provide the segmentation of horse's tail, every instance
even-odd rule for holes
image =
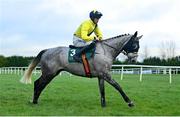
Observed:
[[[21,79],[20,82],[26,84],[31,84],[31,77],[33,69],[35,68],[40,61],[41,60],[41,56],[44,55],[42,54],[48,50],[42,50],[33,60],[30,65],[29,65],[27,70],[25,71],[24,75]]]

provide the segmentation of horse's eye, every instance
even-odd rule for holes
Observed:
[[[137,48],[137,44],[132,44],[132,46],[135,50]]]

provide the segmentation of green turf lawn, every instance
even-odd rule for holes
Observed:
[[[33,85],[25,85],[18,82],[21,76],[17,75],[0,75],[0,116],[5,115],[48,115],[52,116],[69,115],[69,116],[74,115],[107,115],[105,116],[131,115],[180,115],[180,75],[173,75],[172,84],[169,83],[168,75],[143,75],[143,81],[139,83],[139,75],[124,75],[124,79],[120,81],[120,75],[113,75],[114,79],[120,83],[126,93],[135,103],[135,107],[129,108],[122,98],[118,93],[113,87],[106,83],[106,94],[107,108],[101,108],[100,101],[99,91],[98,86],[98,79],[90,79],[74,76],[64,75],[56,77],[48,86],[44,91],[40,97],[39,103],[38,105],[34,105],[28,102],[31,100],[33,89]],[[33,80],[37,79],[38,76],[33,76]]]

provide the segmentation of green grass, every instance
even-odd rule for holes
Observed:
[[[98,86],[98,79],[90,79],[74,76],[70,77],[66,75],[56,77],[48,86],[44,91],[40,97],[39,104],[35,105],[28,102],[31,100],[33,91],[33,85],[25,85],[18,82],[21,76],[17,75],[0,75],[0,116],[5,115],[28,115],[26,116],[35,115],[47,115],[52,116],[69,115],[69,116],[73,115],[77,116],[78,115],[104,115],[108,116],[129,115],[167,115],[171,116],[176,115],[180,115],[180,75],[173,75],[172,84],[169,84],[169,80],[168,75],[143,75],[143,81],[139,83],[139,75],[124,75],[124,79],[120,81],[120,75],[113,75],[113,78],[118,81],[126,93],[135,104],[135,107],[129,108],[122,98],[118,93],[113,87],[106,83],[106,94],[107,108],[101,108],[100,101],[99,91]],[[33,80],[37,79],[38,76],[33,76]]]

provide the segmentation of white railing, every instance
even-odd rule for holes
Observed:
[[[0,75],[3,74],[12,74],[23,75],[24,73],[28,68],[29,67],[1,67],[0,70]],[[41,72],[40,67],[36,67],[33,71],[32,73],[35,75],[37,75],[41,74]],[[65,73],[70,75],[71,76],[73,75],[67,72],[61,72],[60,75]]]
[[[141,65],[113,65],[114,70],[113,68],[111,71],[112,74],[120,74],[121,76],[121,81],[123,78],[124,74],[138,74],[140,75],[139,80],[141,83],[143,76],[143,74],[169,74],[169,83],[172,83],[172,74],[176,74],[180,73],[180,66],[157,66]],[[0,74],[14,74],[23,75],[25,71],[28,67],[1,67],[0,70]],[[36,67],[34,71],[33,69],[33,74],[39,74],[41,73],[40,68],[41,67]],[[70,75],[71,77],[71,74]]]
[[[112,69],[112,73],[114,73],[115,70],[116,71],[118,71],[119,74],[121,74],[121,80],[123,79],[123,75],[126,74],[140,74],[140,75],[139,79],[141,83],[143,76],[142,78],[143,74],[169,74],[169,83],[172,83],[172,73],[176,74],[180,73],[180,66],[158,66],[142,65],[113,65],[114,68],[120,67],[122,69]],[[115,72],[116,73],[118,72],[116,72]]]
[[[14,74],[23,75],[25,71],[25,69],[26,71],[28,67],[1,67],[0,70],[0,74]],[[35,74],[35,75],[39,73],[40,73],[40,68],[38,67],[36,67],[34,71],[33,69],[33,74]]]

